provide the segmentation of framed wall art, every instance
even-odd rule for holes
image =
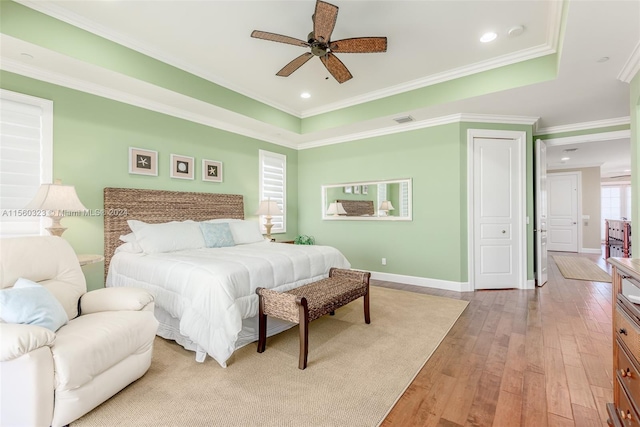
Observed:
[[[353,191],[352,186],[344,186],[344,193],[348,194],[352,194]]]
[[[175,154],[171,154],[170,159],[170,178],[188,179],[193,180],[194,178],[194,158]]]
[[[142,149],[133,147],[129,147],[129,174],[135,174],[157,176],[158,174],[158,155],[157,151]]]
[[[217,161],[202,159],[202,180],[209,182],[223,182],[223,173],[222,162]]]
[[[361,187],[359,186],[353,186],[353,194],[360,194]]]

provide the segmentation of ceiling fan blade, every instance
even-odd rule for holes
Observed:
[[[261,39],[288,44],[294,45],[302,47],[308,47],[309,45],[307,42],[291,37],[278,34],[261,31],[254,30],[251,35],[251,37]]]
[[[308,52],[301,55],[293,60],[280,70],[276,75],[283,77],[287,77],[290,75],[304,64],[314,56]]]
[[[335,52],[340,53],[367,53],[386,52],[387,48],[387,37],[360,37],[358,38],[352,38],[335,41],[330,43],[330,49]]]
[[[353,77],[349,71],[346,67],[336,56],[331,53],[329,53],[324,56],[320,58],[323,63],[327,69],[332,75],[339,83],[343,83],[347,81]]]
[[[315,12],[313,16],[314,26],[313,34],[315,39],[325,43],[329,41],[336,22],[339,7],[320,0],[317,0]]]

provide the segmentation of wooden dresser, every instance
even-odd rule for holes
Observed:
[[[640,426],[640,281],[640,259],[628,258],[608,258],[608,263],[612,265],[613,274],[612,281],[613,298],[612,302],[613,344],[613,367],[614,377],[613,392],[614,402],[607,404],[607,408],[609,416],[609,426]],[[630,300],[629,295],[634,295],[638,297],[635,303]]]

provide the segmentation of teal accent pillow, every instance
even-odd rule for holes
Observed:
[[[38,325],[47,328],[54,332],[69,321],[66,312],[61,304],[49,290],[42,286],[32,281],[20,277],[16,282],[12,288],[4,289],[0,291],[0,316],[6,323]]]
[[[201,222],[200,226],[204,239],[206,248],[217,248],[235,246],[232,232],[228,223],[213,223]]]

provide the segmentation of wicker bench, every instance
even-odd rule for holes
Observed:
[[[267,315],[299,324],[300,344],[299,369],[305,369],[307,364],[308,346],[308,323],[326,314],[334,314],[335,310],[359,298],[364,296],[364,315],[366,324],[370,324],[369,299],[369,286],[370,272],[331,268],[329,278],[320,280],[283,293],[259,287],[256,292],[259,296],[259,331],[258,352],[263,353],[266,347],[266,337]]]

